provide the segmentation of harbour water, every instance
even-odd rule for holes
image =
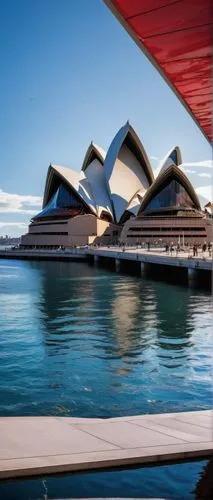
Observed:
[[[119,274],[80,263],[17,261],[2,261],[0,265],[0,416],[43,415],[102,417],[210,409],[212,404],[212,306],[211,295],[206,291]],[[157,496],[177,500],[194,498],[192,491],[206,462],[201,462],[134,470],[82,475],[51,479],[0,484],[0,498],[14,499],[96,496],[150,496]]]

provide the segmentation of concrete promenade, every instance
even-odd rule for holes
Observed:
[[[180,251],[177,256],[174,250],[172,255],[167,254],[163,248],[151,248],[150,250],[132,247],[125,247],[124,252],[122,247],[109,246],[107,247],[87,247],[59,250],[26,249],[26,250],[0,250],[0,258],[9,259],[40,259],[63,260],[86,260],[88,256],[105,257],[115,259],[134,261],[179,267],[207,270],[212,270],[213,264],[213,257],[209,255],[208,251],[205,252],[204,257],[201,251],[197,257],[192,257],[192,251],[187,252]]]
[[[89,419],[62,417],[0,417],[0,479],[43,475],[79,471],[83,471],[140,465],[171,463],[186,459],[207,458],[213,455],[213,415],[212,410],[154,415],[134,416],[106,419]]]
[[[76,261],[93,261],[95,264],[107,262],[111,262],[117,272],[121,271],[130,272],[132,265],[141,277],[146,277],[154,270],[154,276],[159,276],[161,272],[161,279],[165,280],[167,273],[171,276],[170,269],[176,274],[176,278],[173,274],[171,278],[175,280],[179,279],[190,286],[204,286],[211,287],[212,281],[212,272],[213,266],[212,253],[210,256],[207,250],[204,255],[201,250],[196,258],[192,256],[192,251],[181,251],[176,254],[175,249],[172,254],[166,253],[164,248],[150,248],[149,251],[143,248],[111,246],[103,247],[82,247],[70,249],[70,248],[53,250],[49,249],[19,249],[0,251],[0,258],[9,259],[37,260]]]
[[[212,270],[213,266],[212,254],[210,257],[208,252],[206,251],[204,255],[200,252],[197,257],[192,257],[192,251],[189,252],[185,251],[181,251],[176,255],[176,251],[173,251],[173,254],[166,253],[164,248],[151,248],[149,252],[147,249],[131,247],[125,247],[125,251],[120,247],[115,247],[100,247],[96,248],[92,247],[87,249],[87,254],[97,256],[118,259],[123,260],[136,261],[143,262],[149,264],[155,264],[166,265],[176,267],[182,267],[194,269]]]
[[[81,261],[86,259],[85,250],[80,248],[72,248],[74,249],[59,250],[53,249],[55,250],[47,249],[18,249],[10,250],[12,249],[2,250],[0,248],[0,259],[9,259],[32,260],[46,260],[75,261]]]

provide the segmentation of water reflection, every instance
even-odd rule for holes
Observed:
[[[205,465],[202,471],[201,471],[199,480],[197,483],[194,491],[196,500],[211,500],[213,497],[213,459],[211,458]]]
[[[186,288],[114,273],[82,264],[41,262],[8,262],[1,269],[0,308],[1,353],[0,374],[0,390],[1,396],[0,415],[47,415],[97,417],[104,417],[205,409],[212,407],[212,311],[211,296],[207,293]],[[140,469],[51,479],[47,480],[48,496],[66,496],[68,492],[77,497],[98,496],[103,489],[107,495],[144,497],[159,496],[170,498],[185,499],[200,498],[212,498],[212,459],[207,466],[205,462],[162,467],[158,469]],[[0,485],[0,498],[38,498],[44,495],[43,482],[36,481]],[[194,494],[192,493],[199,474],[205,465],[203,472]]]
[[[101,472],[94,472],[54,477],[41,478],[22,481],[0,483],[0,498],[7,500],[17,499],[26,500],[50,499],[81,498],[98,498],[103,497],[103,493],[106,498],[158,498],[176,500],[212,500],[213,496],[211,490],[202,489],[203,496],[194,496],[195,485],[206,462],[202,461],[196,462],[183,463],[174,465],[163,465],[159,467],[150,467],[129,469]]]
[[[103,347],[105,354],[119,357],[131,355],[131,350],[136,357],[137,350],[146,349],[151,346],[159,350],[158,354],[161,359],[169,357],[165,351],[184,351],[193,346],[192,334],[194,327],[196,311],[190,307],[191,293],[190,289],[165,285],[151,281],[142,282],[136,278],[121,277],[118,280],[116,275],[105,275],[98,270],[85,265],[76,266],[74,276],[72,276],[73,270],[71,265],[71,276],[66,263],[59,263],[57,269],[53,269],[53,263],[45,263],[46,271],[40,281],[41,291],[40,309],[44,324],[44,339],[46,346],[55,345],[60,345],[66,349],[65,344],[77,339],[81,341],[81,335],[90,333],[107,335],[107,343],[99,345],[100,351]]]
[[[115,334],[116,343],[119,347],[119,352],[121,356],[136,356],[141,354],[141,350],[147,348],[152,338],[152,332],[157,323],[156,308],[156,299],[152,289],[150,287],[149,296],[146,295],[147,290],[141,289],[141,284],[139,280],[135,279],[135,282],[129,283],[124,281],[122,284],[118,283],[113,283],[112,292],[113,297],[111,312],[112,323]]]
[[[87,334],[86,344],[88,349],[90,339],[96,350],[94,354],[105,358],[121,359],[129,365],[128,370],[133,368],[139,357],[139,362],[159,363],[168,368],[174,366],[174,360],[188,360],[190,349],[193,345],[192,333],[194,328],[194,311],[188,306],[191,299],[191,292],[187,289],[177,287],[174,294],[174,286],[166,285],[166,296],[164,292],[165,286],[152,281],[143,283],[137,279],[133,280],[126,277],[119,280],[111,275],[112,279],[108,280],[108,275],[104,276],[94,275],[94,270],[86,266],[79,272],[75,272],[75,276],[68,278],[66,266],[62,264],[59,269],[60,282],[55,291],[55,284],[51,282],[51,266],[50,275],[46,274],[43,284],[43,299],[48,334],[45,338],[46,344],[50,346],[57,345],[58,349],[69,349],[70,341],[81,341],[82,335]],[[126,368],[118,368],[122,374]],[[57,274],[54,278],[58,283]],[[53,355],[51,350],[48,355]],[[176,363],[176,367],[181,365]]]
[[[167,411],[209,407],[211,403],[211,297],[206,293],[172,285],[109,272],[105,269],[94,268],[82,263],[44,262],[22,262],[17,270],[15,299],[13,278],[5,279],[6,287],[2,295],[0,323],[3,329],[7,329],[7,335],[4,339],[5,358],[1,369],[4,391],[2,402],[2,411],[11,414],[54,414],[90,416],[105,416]],[[13,299],[14,308],[9,315],[8,306]],[[12,274],[10,268],[5,273]],[[16,388],[14,405],[14,390]]]

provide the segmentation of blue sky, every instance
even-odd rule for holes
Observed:
[[[1,158],[0,197],[0,234],[18,235],[26,231],[26,225],[32,214],[40,208],[46,174],[49,163],[54,162],[79,170],[86,150],[92,139],[106,150],[117,130],[129,119],[139,136],[155,168],[158,162],[172,146],[178,144],[181,148],[184,162],[191,163],[186,168],[194,185],[203,187],[203,194],[211,183],[211,169],[203,162],[211,159],[210,147],[200,131],[170,89],[101,0],[1,0],[1,11],[0,48],[1,53],[0,136]],[[194,164],[201,161],[203,166]]]

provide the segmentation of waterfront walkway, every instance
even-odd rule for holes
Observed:
[[[138,465],[173,463],[183,459],[207,458],[213,455],[213,449],[212,410],[204,411],[125,417],[106,419],[87,419],[63,417],[0,417],[0,479],[83,471]]]
[[[180,251],[177,255],[174,250],[172,254],[166,253],[164,248],[151,248],[149,252],[146,248],[126,247],[117,247],[113,246],[111,247],[91,247],[87,249],[87,254],[99,257],[104,257],[118,259],[122,260],[137,261],[144,263],[166,265],[175,267],[196,268],[207,270],[212,270],[213,261],[212,253],[210,256],[207,250],[203,256],[202,250],[197,257],[193,257],[192,251]]]
[[[86,253],[84,248],[74,248],[65,250],[59,249],[14,249],[0,250],[0,259],[6,259],[35,260],[39,260],[72,261],[82,261],[86,260]]]
[[[166,253],[164,248],[150,248],[150,251],[144,248],[111,246],[103,247],[94,247],[82,247],[62,250],[36,249],[16,249],[0,250],[0,258],[6,259],[47,260],[63,260],[67,261],[74,260],[87,260],[88,256],[106,257],[116,259],[161,264],[178,267],[195,268],[210,270],[212,270],[213,262],[213,256],[207,250],[204,255],[201,250],[196,258],[192,256],[192,251],[181,251],[176,254],[175,250],[172,254]]]
[[[133,264],[142,277],[148,276],[151,271],[155,269],[155,276],[159,274],[158,271],[164,267],[164,273],[162,277],[165,280],[165,273],[172,268],[176,271],[180,269],[179,277],[184,281],[188,280],[188,284],[194,286],[204,285],[204,281],[207,287],[211,287],[213,265],[212,256],[206,251],[204,255],[201,250],[198,256],[193,257],[191,252],[186,251],[174,252],[172,254],[166,253],[164,248],[150,248],[150,250],[143,248],[111,246],[105,247],[84,247],[53,250],[45,249],[19,249],[0,251],[0,258],[13,259],[36,260],[75,261],[92,261],[97,264],[98,263],[111,262],[117,272],[122,271],[128,272],[130,268]]]

